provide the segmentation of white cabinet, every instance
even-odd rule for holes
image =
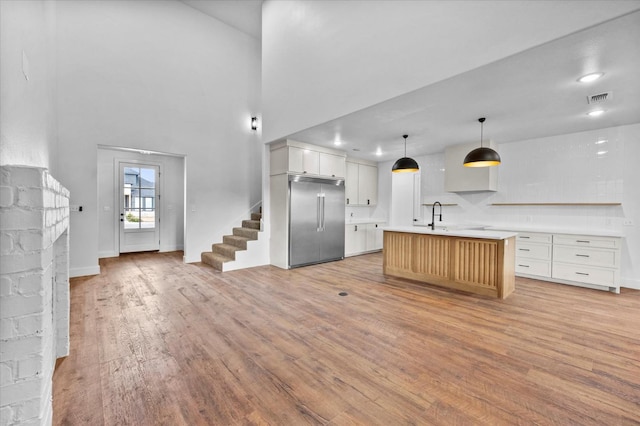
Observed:
[[[319,163],[319,152],[291,146],[287,148],[289,151],[288,172],[308,174],[318,175],[320,170]]]
[[[319,173],[321,176],[340,177],[345,177],[346,172],[346,168],[345,157],[327,153],[319,152]]]
[[[355,205],[364,206],[377,204],[378,186],[378,167],[372,163],[366,164],[360,160],[349,159],[346,163],[345,193],[347,205]]]
[[[377,205],[378,181],[378,170],[377,166],[372,166],[363,164],[359,164],[358,182],[358,202],[362,205]]]
[[[619,292],[620,284],[620,251],[621,241],[618,237],[522,232],[516,238],[516,261],[515,270],[517,275],[563,283]]]
[[[518,275],[529,276],[551,277],[552,241],[552,235],[539,233],[519,233],[516,237],[516,261],[515,270]]]
[[[556,279],[607,287],[619,293],[620,245],[620,238],[582,235],[560,235],[554,235],[552,277]]]
[[[346,167],[345,163],[346,155],[344,152],[323,147],[316,146],[291,140],[286,140],[271,144],[270,153],[270,176],[290,173],[295,174],[303,174],[316,176],[340,178],[345,178],[346,172]]]
[[[347,224],[345,230],[345,256],[351,256],[381,250],[383,246],[383,232],[382,228],[385,222],[374,222],[370,223]]]
[[[366,224],[350,224],[345,226],[345,256],[349,256],[365,252],[366,248],[366,236],[367,238]]]
[[[381,250],[383,247],[383,236],[382,223],[372,223],[368,224],[367,223],[366,232],[367,233],[365,251],[372,251]]]
[[[465,156],[474,149],[479,147],[479,142],[475,143],[461,144],[449,147],[445,149],[445,191],[452,192],[483,191],[497,191],[497,179],[499,167],[465,167],[463,164]],[[491,148],[495,150],[495,146],[491,141],[487,142],[485,141],[483,145]]]

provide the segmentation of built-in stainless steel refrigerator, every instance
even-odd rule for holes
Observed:
[[[326,179],[295,175],[290,175],[289,180],[289,219],[289,268],[342,259],[344,258],[345,227],[345,197],[343,180]]]

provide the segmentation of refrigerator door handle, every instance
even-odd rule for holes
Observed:
[[[325,195],[323,192],[321,195],[322,204],[321,211],[322,216],[321,221],[321,231],[324,232],[325,230]]]
[[[319,232],[321,231],[321,194],[317,192],[316,218],[316,231]]]

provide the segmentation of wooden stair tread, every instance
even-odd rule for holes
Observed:
[[[235,252],[247,250],[247,242],[258,240],[258,234],[261,230],[261,221],[262,215],[260,210],[260,213],[251,213],[251,220],[242,220],[242,227],[236,227],[232,229],[232,235],[224,235],[222,243],[218,243],[212,244],[211,252],[201,252],[201,258],[202,262],[211,266],[216,269],[222,271],[224,263],[236,260],[235,257]]]

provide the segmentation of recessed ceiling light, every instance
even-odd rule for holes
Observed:
[[[606,143],[609,141],[605,139],[601,139],[597,141],[594,143],[598,145]]]
[[[596,80],[603,76],[605,74],[602,72],[596,72],[598,73],[593,73],[585,75],[579,78],[577,81],[583,83],[588,83]]]
[[[604,150],[603,151],[599,151],[598,150],[597,155],[603,155],[607,153],[609,151]]]
[[[381,148],[378,148],[375,154],[377,156],[381,156],[382,154]]]
[[[604,110],[595,110],[587,113],[588,116],[595,117],[602,115],[604,112]]]
[[[343,143],[339,140],[335,140],[334,143],[335,146],[339,146]]]

